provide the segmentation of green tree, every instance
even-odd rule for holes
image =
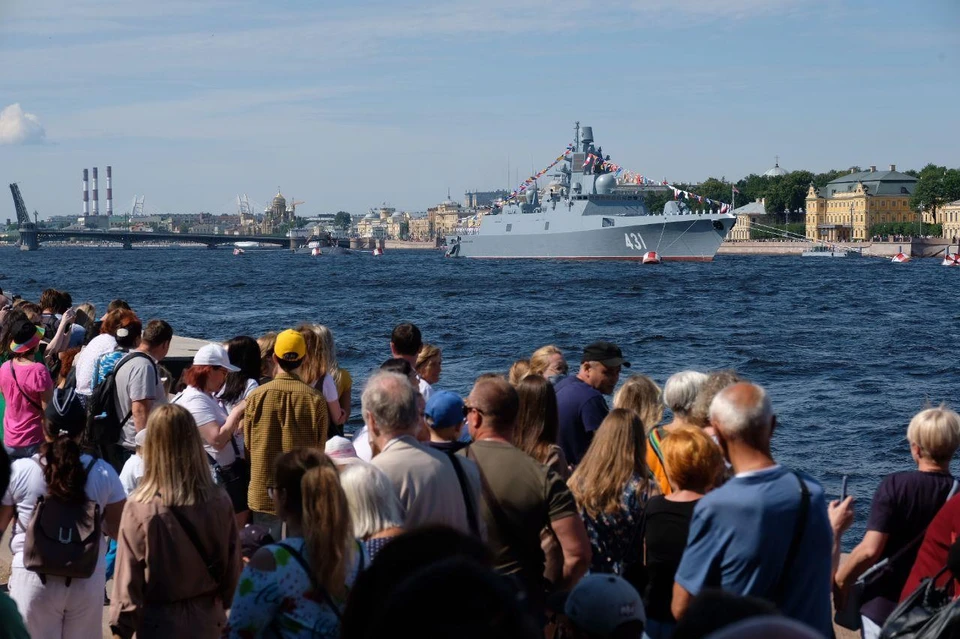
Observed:
[[[341,230],[345,230],[349,229],[352,221],[349,213],[344,211],[339,211],[335,214],[334,223],[334,227]]]
[[[920,170],[917,176],[918,182],[910,203],[912,208],[918,211],[928,208],[931,212],[934,223],[940,222],[937,213],[938,209],[944,205],[960,198],[960,169],[949,169],[930,163]]]

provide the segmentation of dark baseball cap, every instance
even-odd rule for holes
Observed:
[[[585,347],[581,360],[582,363],[596,361],[608,367],[622,366],[628,368],[632,365],[623,358],[622,350],[616,345],[612,343],[603,341],[597,341]]]

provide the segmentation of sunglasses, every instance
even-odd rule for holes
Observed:
[[[486,414],[482,410],[474,406],[464,405],[463,410],[463,416],[466,417],[473,411],[475,411],[479,414],[482,415]]]

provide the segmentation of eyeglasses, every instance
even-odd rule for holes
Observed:
[[[476,411],[479,415],[485,415],[484,411],[474,406],[469,406],[465,404],[463,408],[463,416],[466,418],[472,411]]]

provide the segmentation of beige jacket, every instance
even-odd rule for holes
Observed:
[[[468,523],[464,498],[453,464],[446,453],[428,447],[416,441],[414,437],[406,435],[390,441],[372,461],[391,481],[405,509],[404,527],[410,529],[430,525],[445,525],[469,534],[471,530]],[[472,495],[477,513],[481,502],[479,470],[472,461],[460,457]],[[481,537],[485,536],[484,525],[480,522]]]
[[[138,639],[181,637],[219,637],[226,622],[225,608],[230,606],[241,569],[240,548],[232,504],[225,492],[218,488],[215,497],[206,503],[178,508],[178,512],[193,526],[209,559],[223,566],[223,578],[214,580],[197,550],[173,514],[156,498],[145,504],[127,500],[121,520],[110,616],[110,624],[114,633],[122,637],[131,637],[135,632]]]

